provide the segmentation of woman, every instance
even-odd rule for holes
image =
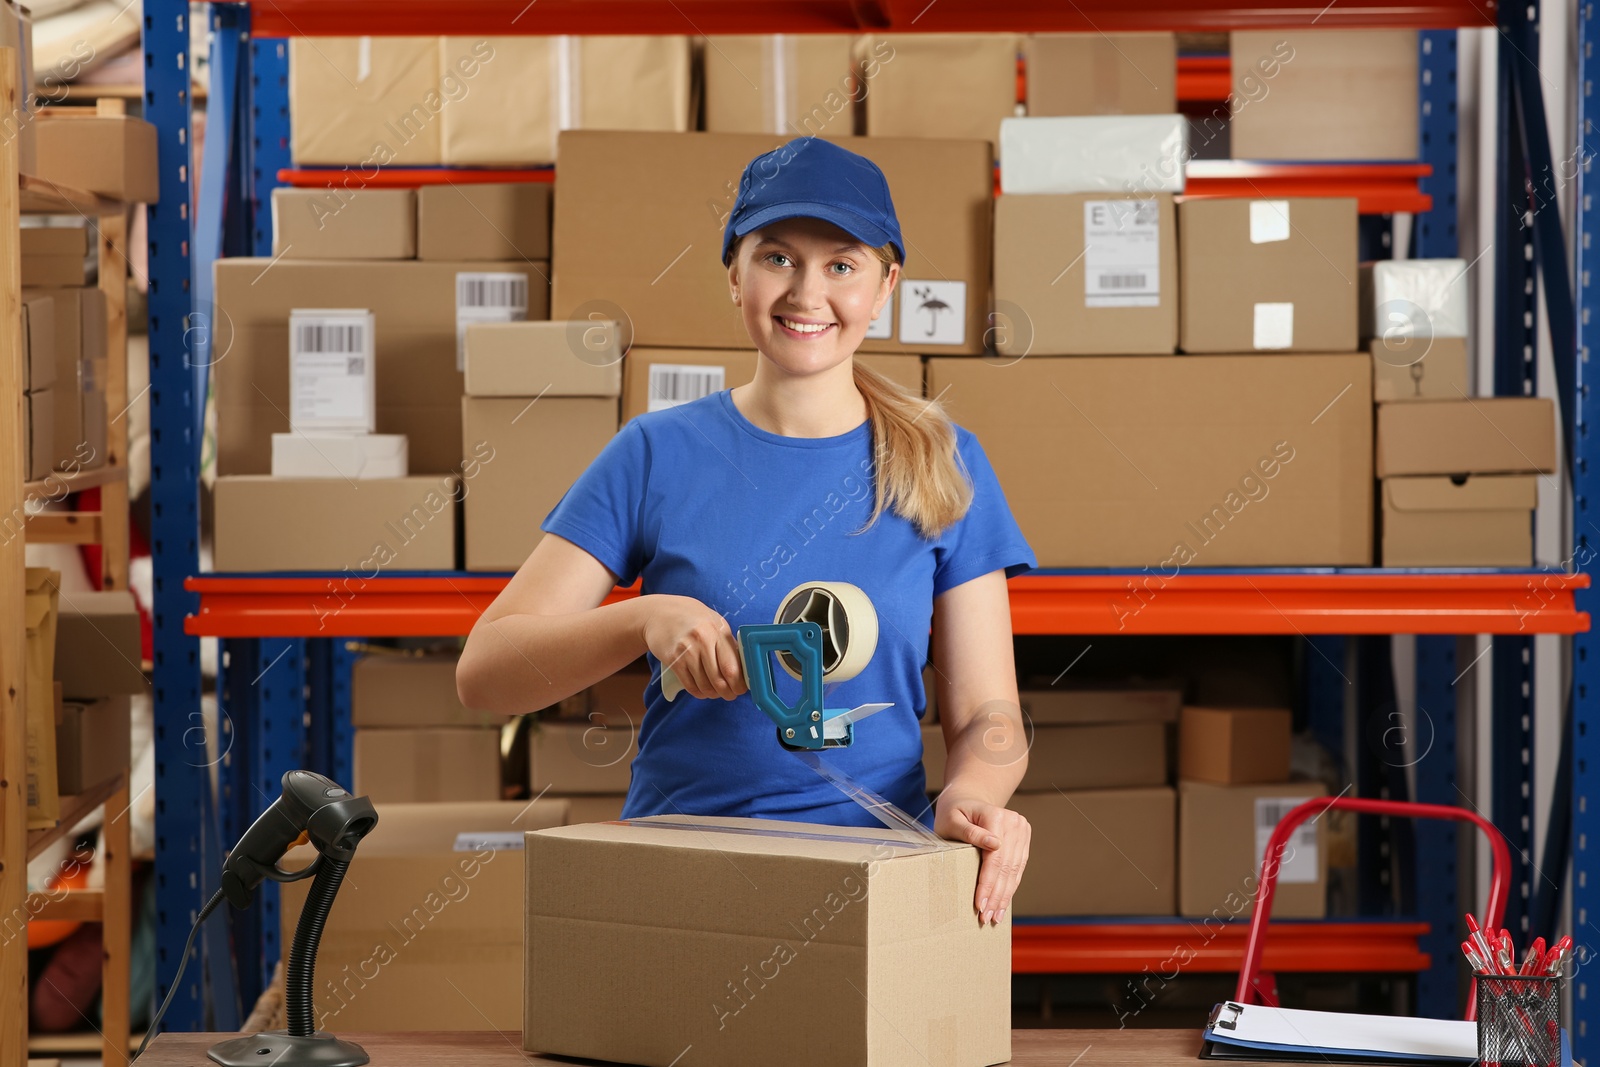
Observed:
[[[857,677],[828,685],[828,706],[894,703],[856,728],[854,745],[823,753],[830,765],[928,822],[918,718],[925,706],[922,666],[932,662],[947,750],[946,784],[930,817],[935,832],[984,850],[974,904],[982,923],[1003,920],[1027,858],[1031,828],[1005,806],[1026,768],[1005,578],[1036,565],[979,443],[940,409],[854,361],[871,321],[887,309],[906,257],[887,182],[875,163],[829,142],[807,136],[749,163],[723,235],[730,294],[759,353],[753,382],[629,420],[542,523],[545,537],[472,630],[458,667],[458,690],[467,706],[520,714],[549,706],[646,655],[652,671],[624,817],[671,813],[761,817],[842,825],[873,825],[871,815],[778,744],[773,723],[749,699],[734,631],[739,625],[771,622],[782,596],[802,582],[845,581],[865,590],[880,619],[875,657]],[[642,596],[600,608],[607,593],[642,576]],[[682,680],[684,692],[668,703],[660,690],[663,662]]]

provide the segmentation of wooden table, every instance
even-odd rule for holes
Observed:
[[[1024,1067],[1187,1067],[1196,1062],[1201,1038],[1198,1030],[1082,1029],[1014,1029],[1012,1065]],[[371,1057],[373,1067],[524,1067],[531,1064],[552,1066],[597,1063],[522,1053],[519,1033],[484,1032],[356,1033],[339,1035],[362,1045]],[[163,1033],[154,1039],[138,1067],[212,1067],[205,1050],[232,1034]],[[1251,1067],[1283,1067],[1260,1060]]]

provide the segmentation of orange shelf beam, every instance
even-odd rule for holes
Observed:
[[[554,183],[553,167],[535,168],[397,168],[375,167],[368,170],[358,163],[343,167],[303,168],[279,169],[277,179],[281,185],[310,188],[412,188],[427,185],[505,183]]]
[[[1145,972],[1170,977],[1175,973],[1238,973],[1248,932],[1248,923],[1195,919],[1144,923],[1064,922],[1057,924],[1014,924],[1012,928],[1012,970],[1014,974],[1108,974]],[[1273,922],[1265,947],[1264,968],[1273,972],[1355,972],[1378,973],[1419,972],[1430,967],[1430,955],[1420,949],[1420,937],[1428,932],[1429,924],[1418,922]]]
[[[1190,161],[1186,168],[1185,198],[1251,197],[1355,197],[1360,214],[1417,213],[1431,209],[1432,198],[1420,190],[1419,180],[1431,174],[1431,165],[1420,163],[1269,163],[1223,160],[1215,161]]]
[[[1177,61],[1176,86],[1176,99],[1181,102],[1204,102],[1225,100],[1232,92],[1231,75],[1231,60],[1229,56],[1180,56]]]
[[[1360,572],[1301,574],[1276,572],[1164,577],[1142,573],[1024,575],[1009,581],[1014,633],[1038,635],[1091,634],[1571,634],[1589,629],[1589,614],[1576,610],[1573,590],[1588,587],[1587,575],[1504,573],[1439,574]],[[184,587],[200,595],[199,612],[186,618],[185,629],[190,635],[224,637],[464,636],[508,581],[507,576],[460,574],[366,578],[348,573],[316,576],[203,576],[188,578]],[[640,586],[614,589],[607,603],[638,594]]]

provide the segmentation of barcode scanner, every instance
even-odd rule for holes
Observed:
[[[377,814],[368,798],[353,796],[325,776],[303,770],[291,770],[282,777],[282,794],[247,830],[225,859],[221,887],[229,903],[240,910],[249,906],[259,885],[265,879],[286,882],[312,876],[327,859],[349,863],[359,842],[377,823]],[[299,872],[285,872],[276,864],[291,847],[308,840],[317,848],[318,859]]]

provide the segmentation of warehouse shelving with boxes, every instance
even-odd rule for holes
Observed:
[[[1553,934],[1570,844],[1572,908],[1586,907],[1587,448],[1587,204],[1578,170],[1577,271],[1565,259],[1540,91],[1537,10],[1501,11],[1495,174],[1475,176],[1478,196],[1505,205],[1528,173],[1528,210],[1495,212],[1493,381],[1473,390],[1469,355],[1491,347],[1471,319],[1458,238],[1457,31],[1494,25],[1475,4],[1179,5],[1160,11],[1026,4],[631,4],[626,19],[573,3],[475,3],[443,12],[407,2],[214,5],[205,167],[193,218],[163,206],[190,202],[189,30],[180,18],[147,18],[145,112],[161,136],[161,204],[150,209],[151,356],[156,603],[158,972],[168,991],[194,917],[216,884],[216,858],[274,798],[284,770],[306,765],[387,803],[491,804],[510,796],[562,796],[552,822],[615,818],[628,768],[584,751],[594,706],[641,714],[644,677],[629,670],[541,716],[537,730],[504,730],[455,701],[453,649],[532,546],[541,517],[629,416],[750,379],[756,358],[705,262],[638,279],[617,269],[618,248],[661,265],[720,228],[718,189],[800,115],[846,136],[888,174],[913,251],[885,328],[860,358],[945,405],[982,440],[1043,569],[1009,582],[1033,756],[1016,805],[1035,825],[1035,849],[1011,938],[1018,1005],[1074,1017],[1078,984],[1160,968],[1224,893],[1232,861],[1209,883],[1196,825],[1230,827],[1215,855],[1260,856],[1262,807],[1325,792],[1474,806],[1481,795],[1512,849],[1511,929]],[[1275,974],[1365,981],[1358,1001],[1440,1018],[1459,1012],[1459,913],[1474,906],[1477,860],[1453,828],[1328,822],[1310,884],[1285,886],[1266,962]],[[519,1027],[521,947],[462,938],[455,958],[400,957],[384,1000],[319,991],[343,1029]],[[185,978],[165,1027],[230,1030],[273,978],[303,887],[237,914],[205,931],[206,980]],[[1093,289],[1070,251],[1089,249],[1092,205],[1145,204],[1152,268],[1135,293]],[[363,361],[356,420],[323,439],[279,355],[285,346]],[[1533,567],[1535,480],[1559,485],[1572,472],[1571,530],[1562,565]],[[183,724],[201,721],[200,638],[221,638],[216,766],[193,759]],[[404,850],[449,850],[443,826],[420,814],[409,842],[373,848],[369,877],[404,901]],[[1234,973],[1243,955],[1243,922],[1223,923],[1184,964],[1187,975]],[[1535,715],[1535,672],[1547,655],[1570,655],[1569,723]],[[610,357],[555,371],[573,323],[621,318],[627,331],[599,334]],[[1562,740],[1551,820],[1537,813],[1535,728]],[[1117,850],[1082,853],[1096,826],[1143,850],[1117,879]],[[1492,666],[1491,703],[1481,714],[1457,685],[1481,660]],[[888,42],[897,62],[857,101],[846,88]],[[339,974],[368,929],[326,938],[323,966]],[[201,481],[214,500],[213,572],[200,562]],[[1589,1043],[1580,974],[1571,1007],[1577,1058]],[[471,481],[460,515],[416,505]],[[1538,390],[1541,309],[1557,388]],[[462,443],[490,436],[513,461],[497,468]],[[442,977],[473,983],[457,1002],[424,993]],[[1091,647],[1090,686],[1055,685]],[[519,922],[521,897],[498,883],[489,893]],[[1299,447],[1244,455],[1262,434]],[[215,434],[215,470],[202,470],[200,443]],[[926,727],[931,785],[942,740]],[[391,517],[378,560],[372,515]],[[1390,635],[1413,635],[1395,665]]]

